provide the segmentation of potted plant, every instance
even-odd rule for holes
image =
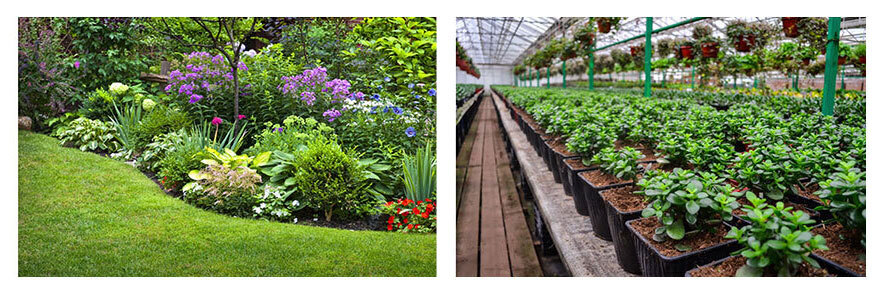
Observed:
[[[656,52],[660,58],[667,58],[670,54],[674,52],[676,45],[672,38],[662,38],[657,40],[656,47]],[[678,54],[676,58],[679,58]]]
[[[850,59],[854,60],[854,51],[853,51],[851,46],[843,43],[839,43],[839,53],[837,63],[838,61],[838,65],[843,65]]]
[[[590,215],[591,225],[596,235],[601,238],[610,241],[612,240],[604,205],[598,191],[632,184],[640,173],[649,165],[641,166],[639,161],[643,156],[639,150],[631,147],[624,147],[618,150],[613,147],[608,147],[601,150],[591,158],[590,164],[598,165],[599,168],[584,172],[578,175],[585,184],[584,191],[584,196]]]
[[[681,59],[686,58],[682,54],[681,46],[691,41],[688,40],[683,38],[678,38],[674,40],[673,44],[674,44],[673,48],[674,54],[677,59]]]
[[[712,58],[717,57],[719,49],[719,40],[712,35],[713,29],[708,25],[698,25],[693,27],[692,35],[696,45],[700,45],[701,49],[702,56],[705,58]]]
[[[614,26],[616,30],[620,27],[620,21],[626,18],[620,17],[597,17],[596,22],[600,33],[609,33]]]
[[[783,31],[786,37],[790,38],[794,38],[799,36],[799,32],[797,24],[801,18],[799,17],[781,17],[783,27]]]
[[[694,42],[689,40],[686,40],[681,43],[679,47],[680,51],[680,56],[684,59],[693,59],[694,57],[693,52]]]
[[[739,52],[748,52],[755,47],[756,37],[756,33],[749,24],[741,20],[735,20],[728,23],[726,27],[726,36],[728,37],[729,41],[735,48]]]
[[[826,18],[814,17],[805,17],[797,21],[797,29],[799,33],[798,40],[799,42],[815,49],[822,53],[825,53],[827,40],[828,23]]]
[[[593,22],[588,22],[582,26],[575,32],[573,37],[578,43],[582,45],[582,48],[587,49],[591,48],[594,41],[596,31],[596,27],[595,27]]]
[[[575,153],[579,156],[579,161],[572,159],[565,163],[566,173],[566,180],[571,186],[576,209],[581,215],[589,215],[589,212],[585,197],[586,186],[579,178],[579,174],[596,167],[591,161],[594,156],[602,150],[608,147],[612,147],[617,138],[616,134],[604,125],[600,125],[594,122],[588,122],[581,126],[581,128],[573,130],[569,136],[566,145],[567,149]]]
[[[576,57],[579,49],[579,44],[571,40],[561,39],[561,45],[562,45],[559,57],[561,61],[565,61]]]
[[[733,220],[732,211],[737,208],[736,193],[733,187],[723,183],[724,179],[711,173],[701,172],[685,172],[678,168],[672,172],[680,177],[676,179],[662,179],[657,184],[646,185],[653,189],[640,191],[650,202],[641,214],[643,218],[628,221],[627,225],[632,235],[642,271],[644,276],[681,276],[690,269],[725,257],[732,251],[737,248],[736,241],[723,238],[728,230],[722,222]]]
[[[857,63],[865,65],[866,63],[865,58],[866,56],[865,43],[861,43],[859,44],[858,44],[853,47],[854,55],[856,58]]]
[[[741,208],[747,214],[743,217],[752,223],[740,228],[732,226],[726,237],[737,241],[742,248],[732,253],[741,257],[733,256],[717,263],[724,264],[728,261],[729,267],[721,268],[718,273],[707,271],[714,266],[707,266],[685,273],[691,276],[701,276],[705,274],[716,276],[750,276],[754,277],[765,276],[826,276],[827,272],[821,269],[819,263],[808,255],[814,251],[827,250],[827,241],[822,235],[813,235],[811,229],[815,222],[807,213],[800,211],[794,211],[780,202],[775,205],[768,204],[764,198],[759,198],[748,190],[745,197],[752,203]]]
[[[831,174],[830,178],[820,183],[821,190],[817,192],[824,204],[816,209],[831,213],[837,225],[826,225],[816,228],[812,232],[825,238],[831,250],[820,249],[813,252],[813,257],[819,257],[824,264],[840,271],[839,273],[855,276],[866,276],[865,248],[866,204],[866,180],[865,173],[855,166],[855,161],[841,162],[835,173]]]

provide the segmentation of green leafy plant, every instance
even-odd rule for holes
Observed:
[[[307,149],[301,152],[292,163],[292,167],[298,169],[291,180],[286,179],[287,182],[296,188],[301,200],[307,203],[309,207],[324,214],[326,221],[330,221],[334,213],[338,212],[345,215],[358,216],[374,209],[375,202],[366,194],[366,188],[370,185],[366,180],[364,171],[359,162],[340,147],[336,142],[323,139],[315,139],[307,144]]]
[[[123,106],[120,108],[113,102],[115,117],[110,118],[117,131],[117,135],[124,149],[131,152],[139,149],[137,141],[138,136],[137,131],[141,124],[143,116],[143,110],[139,103],[123,103]]]
[[[681,240],[688,235],[692,235],[701,231],[711,231],[723,221],[729,221],[733,219],[731,212],[739,206],[734,188],[729,185],[722,185],[723,179],[706,172],[697,172],[688,171],[677,168],[671,173],[661,173],[637,183],[643,190],[635,192],[644,196],[650,203],[642,212],[643,217],[657,217],[658,221],[662,226],[656,229],[653,239],[657,241],[674,240]],[[680,249],[687,250],[686,246],[679,245]]]
[[[586,165],[590,165],[590,161],[591,157],[606,147],[613,147],[617,137],[612,131],[603,126],[593,123],[588,123],[581,128],[574,131],[570,136],[566,144],[569,151],[580,154],[583,158]]]
[[[117,137],[117,131],[113,123],[81,117],[73,120],[67,125],[60,127],[56,130],[56,135],[60,140],[61,145],[78,148],[82,151],[114,152],[123,147]]]
[[[169,152],[175,149],[176,145],[182,142],[186,136],[186,132],[183,129],[178,131],[158,135],[153,137],[152,141],[146,145],[144,150],[138,158],[137,162],[141,168],[152,171],[156,171],[159,167],[160,160],[164,159]]]
[[[866,237],[865,233],[866,223],[866,178],[865,173],[856,168],[853,161],[841,162],[836,172],[831,175],[829,179],[820,183],[821,190],[816,193],[825,204],[815,209],[826,210],[833,214],[834,219],[847,228],[853,231],[859,232],[861,244],[865,247]]]
[[[436,194],[436,163],[435,152],[429,141],[424,148],[418,150],[415,155],[406,155],[403,160],[403,171],[404,173],[403,182],[405,186],[405,198],[413,200],[421,200],[430,198],[435,200]]]
[[[639,165],[638,161],[643,157],[642,153],[634,148],[630,147],[624,147],[618,150],[610,147],[603,149],[592,157],[591,163],[599,165],[602,171],[623,180],[635,180],[639,174],[643,171],[643,167]]]
[[[815,222],[808,214],[802,211],[792,211],[792,207],[784,207],[782,201],[773,206],[766,203],[764,198],[759,197],[747,190],[746,197],[752,205],[743,205],[742,210],[747,214],[742,217],[752,224],[739,228],[733,226],[725,237],[737,240],[743,247],[733,254],[739,254],[747,259],[746,264],[737,271],[736,276],[763,276],[766,270],[775,271],[778,276],[795,276],[800,264],[804,262],[816,268],[820,268],[819,263],[807,256],[815,250],[827,250],[826,241],[821,235],[813,235],[810,231],[811,227]]]
[[[195,204],[199,207],[211,209],[220,213],[241,217],[250,216],[261,181],[261,176],[253,169],[241,166],[237,167],[229,167],[218,164],[211,164],[197,172],[191,172],[190,177],[196,181],[186,184],[182,189],[185,201]]]

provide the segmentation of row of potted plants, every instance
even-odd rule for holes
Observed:
[[[507,87],[496,87],[506,98],[512,117],[519,122],[528,139],[568,194],[573,196],[577,213],[589,216],[595,235],[614,242],[619,264],[627,271],[652,276],[865,275],[865,231],[865,106],[849,103],[842,116],[828,117],[819,115],[814,101],[785,97],[750,96],[700,100],[696,97],[678,97],[674,91],[666,97],[649,100],[633,95],[568,90],[556,91]],[[708,104],[724,101],[729,104]]]
[[[480,78],[481,75],[478,68],[474,65],[472,59],[467,54],[465,49],[456,41],[456,66],[460,69],[477,78]]]

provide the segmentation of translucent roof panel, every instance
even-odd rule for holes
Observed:
[[[554,24],[560,18],[546,17],[458,17],[456,24],[456,34],[457,40],[476,64],[503,65],[512,65],[517,62],[517,58]]]
[[[590,19],[586,17],[564,17],[560,18],[548,17],[464,17],[457,19],[457,28],[456,35],[460,44],[466,49],[469,56],[478,64],[516,65],[554,38],[569,37]],[[737,18],[749,22],[766,22],[778,27],[782,26],[780,17],[714,17],[679,26],[652,35],[653,44],[660,38],[691,38],[693,27],[698,24],[706,24],[713,28],[713,35],[725,39],[726,25]],[[646,17],[629,17],[620,22],[620,29],[604,34],[597,34],[596,48],[601,48],[632,37],[643,35],[646,27]],[[866,39],[865,17],[843,17],[840,40],[848,44],[864,43]],[[658,29],[689,20],[689,17],[653,17],[653,29]],[[642,37],[597,51],[600,55],[617,48],[628,51],[628,47],[640,44],[646,40]],[[785,38],[775,38],[773,45],[792,40]]]

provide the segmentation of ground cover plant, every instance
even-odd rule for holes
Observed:
[[[60,145],[100,154],[130,164],[155,181],[164,192],[197,208],[241,219],[362,230],[389,231],[387,203],[405,200],[425,201],[420,216],[434,217],[421,225],[419,233],[435,233],[435,160],[435,18],[321,18],[155,17],[151,18],[20,18],[20,115],[36,122],[31,130],[60,138]],[[312,32],[309,39],[294,37],[307,28]],[[235,271],[220,274],[237,275]]]

